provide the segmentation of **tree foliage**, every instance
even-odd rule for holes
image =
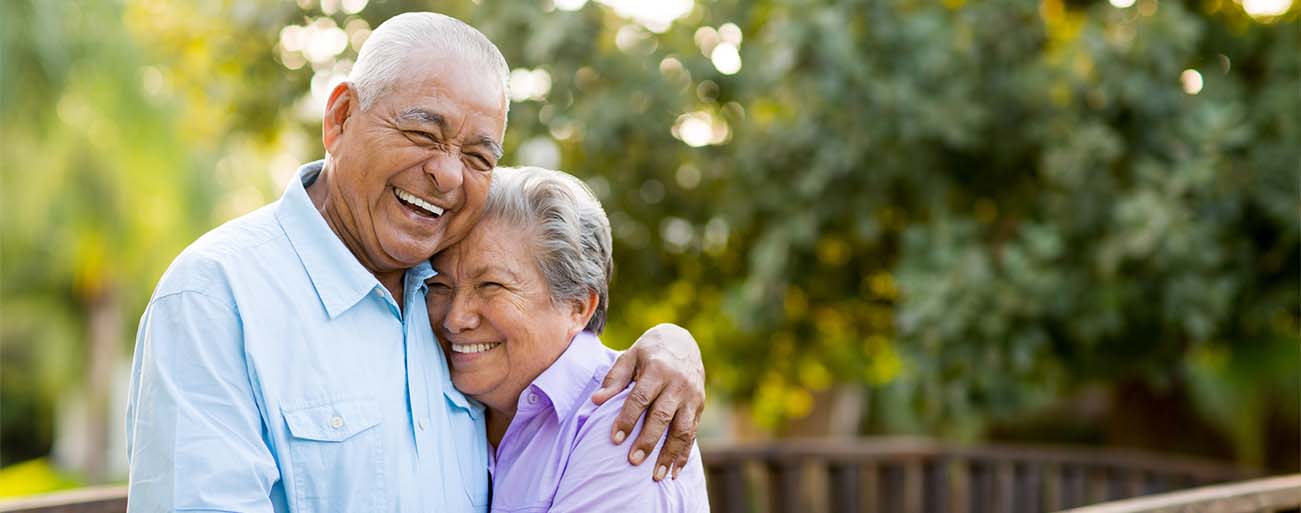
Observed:
[[[516,72],[504,163],[551,165],[585,178],[605,203],[615,231],[617,263],[607,344],[627,345],[649,324],[673,321],[687,326],[703,345],[712,389],[750,407],[759,423],[774,429],[810,411],[813,392],[844,382],[870,386],[877,400],[867,428],[979,437],[990,424],[1060,400],[1085,384],[1138,382],[1153,389],[1188,389],[1191,409],[1222,432],[1245,462],[1265,462],[1269,422],[1297,423],[1301,271],[1301,34],[1298,10],[1253,18],[1232,0],[1189,2],[1139,0],[1129,7],[1079,0],[709,1],[662,26],[597,2],[566,11],[547,2],[249,1],[189,3],[137,0],[119,6],[120,25],[87,24],[88,14],[36,2],[8,4],[24,29],[7,32],[5,99],[5,302],[50,296],[48,309],[64,309],[76,270],[102,259],[95,275],[119,276],[130,290],[146,292],[176,247],[214,223],[273,197],[295,162],[319,157],[319,104],[332,81],[344,76],[368,30],[399,11],[435,10],[467,20],[497,42]],[[57,115],[72,101],[109,121],[97,136]],[[21,321],[6,316],[6,340],[44,340],[14,332]],[[88,196],[73,203],[58,197],[71,189]],[[733,72],[727,49],[736,48],[741,68]]]

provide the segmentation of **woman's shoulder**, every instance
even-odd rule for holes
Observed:
[[[591,400],[591,396],[600,389],[606,376],[621,353],[604,345],[599,338],[593,337],[598,346],[590,349],[596,354],[591,355],[591,373],[580,398],[580,405],[575,411],[575,415],[580,425],[585,427],[590,423],[603,423],[608,430],[613,425],[636,382],[634,381],[602,404],[598,405]]]
[[[708,511],[703,469],[698,449],[693,447],[690,463],[679,475],[677,480],[653,481],[654,463],[665,440],[662,436],[651,455],[638,467],[628,463],[632,442],[641,433],[643,418],[638,420],[632,433],[620,445],[612,442],[611,431],[635,383],[631,384],[599,406],[590,399],[600,387],[619,353],[606,347],[593,336],[570,348],[584,353],[572,362],[582,362],[568,369],[582,368],[587,381],[583,387],[575,387],[579,396],[562,398],[558,404],[574,404],[569,408],[557,408],[562,423],[560,444],[567,444],[568,455],[551,510],[558,512],[577,511],[592,512],[615,511]],[[584,379],[570,373],[571,378]]]
[[[579,424],[574,433],[569,461],[557,496],[565,506],[556,511],[606,511],[625,510],[664,512],[709,512],[704,471],[698,446],[693,444],[688,464],[680,472],[677,479],[653,480],[654,465],[665,442],[665,436],[661,436],[651,453],[645,457],[641,465],[634,466],[628,460],[632,442],[640,436],[645,418],[644,413],[622,444],[612,442],[611,432],[632,387],[628,386],[603,404],[597,406],[588,398],[579,413]]]

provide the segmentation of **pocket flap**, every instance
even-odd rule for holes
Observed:
[[[333,402],[311,406],[295,408],[283,408],[282,412],[287,425],[293,437],[303,439],[334,442],[345,440],[380,423],[380,417],[377,405],[372,400],[360,399]]]

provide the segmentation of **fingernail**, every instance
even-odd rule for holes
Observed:
[[[672,479],[675,480],[677,479],[680,472],[682,468],[680,467],[676,467],[673,471]]]
[[[633,453],[632,457],[632,461],[634,465],[638,465],[642,462],[645,457],[645,452],[639,449]]]
[[[615,432],[614,436],[614,440],[616,444],[621,444],[624,440],[626,436],[624,432],[620,430]]]
[[[665,465],[660,465],[657,469],[655,473],[655,479],[660,480],[664,479],[667,469]]]

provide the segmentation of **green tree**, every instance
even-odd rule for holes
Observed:
[[[513,66],[548,70],[552,78],[547,100],[515,107],[510,135],[519,158],[524,140],[558,138],[562,167],[593,179],[611,211],[619,246],[617,341],[649,322],[675,320],[688,324],[706,345],[713,385],[752,405],[758,419],[774,426],[811,408],[809,392],[847,381],[879,385],[881,404],[870,428],[980,437],[990,424],[1050,403],[1091,382],[1188,391],[1189,405],[1221,430],[1243,462],[1265,464],[1267,421],[1297,426],[1298,313],[1301,149],[1301,42],[1296,13],[1253,19],[1231,1],[1192,6],[1143,0],[1123,9],[1103,2],[788,2],[704,3],[659,35],[596,5],[572,14],[491,3],[475,12],[472,20],[502,44]],[[681,114],[696,112],[722,144],[690,148]],[[723,73],[713,50],[739,28],[740,73]]]
[[[3,27],[2,123],[0,127],[3,212],[2,278],[0,284],[3,301],[3,398],[4,464],[46,454],[53,441],[52,411],[57,402],[76,397],[85,408],[86,423],[74,426],[83,453],[74,456],[89,481],[104,480],[110,418],[122,407],[111,403],[110,392],[135,329],[134,323],[163,269],[183,246],[214,224],[215,208],[224,188],[212,171],[218,140],[204,128],[226,129],[209,113],[181,109],[172,94],[199,94],[169,80],[129,33],[127,7],[118,2],[71,3],[14,1],[0,6]]]
[[[344,77],[369,29],[400,11],[432,9],[467,20],[499,44],[515,71],[506,163],[552,165],[585,178],[607,206],[615,232],[617,261],[608,343],[627,344],[651,322],[686,324],[703,345],[712,388],[746,408],[761,427],[785,433],[837,384],[867,388],[873,401],[862,431],[914,431],[972,438],[1099,384],[1117,399],[1136,389],[1176,397],[1180,408],[1215,431],[1244,463],[1296,464],[1268,449],[1270,432],[1298,426],[1301,232],[1301,28],[1299,9],[1248,15],[1236,1],[1172,2],[1137,0],[1127,7],[1080,0],[712,1],[672,14],[673,2],[619,4],[559,2],[460,2],[321,0],[191,3],[135,0],[90,11],[34,2],[6,3],[4,101],[5,352],[75,351],[95,283],[110,277],[124,319],[134,319],[163,264],[203,229],[273,198],[296,161],[319,158],[319,110],[331,83]],[[105,139],[76,117],[87,111],[113,123]],[[55,314],[62,322],[31,322]]]

